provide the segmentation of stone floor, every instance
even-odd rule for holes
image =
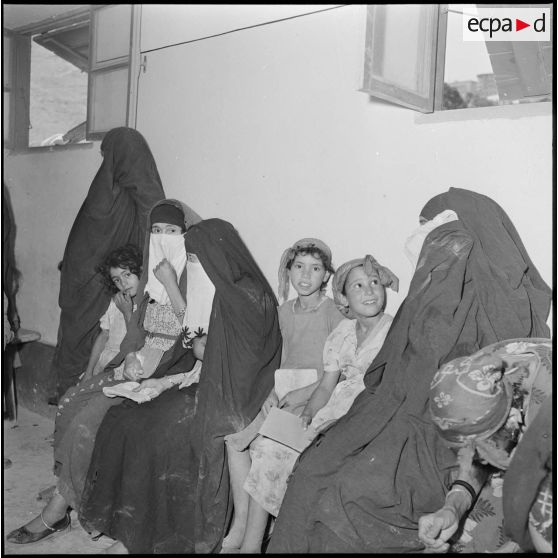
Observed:
[[[2,554],[8,555],[23,554],[95,554],[100,553],[114,542],[110,538],[102,537],[97,541],[93,541],[81,527],[73,511],[71,529],[50,536],[38,542],[26,545],[18,545],[7,542],[5,537],[12,530],[26,523],[39,514],[45,503],[36,499],[40,491],[56,483],[52,470],[52,451],[51,438],[53,430],[55,407],[50,407],[53,415],[49,418],[35,413],[20,406],[18,410],[19,414],[17,422],[4,420],[3,429],[3,456],[12,462],[11,467],[3,470],[3,543]]]

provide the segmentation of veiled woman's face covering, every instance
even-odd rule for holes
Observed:
[[[413,231],[406,241],[404,247],[404,251],[414,269],[417,267],[418,262],[422,247],[426,238],[431,231],[443,224],[458,219],[457,215],[454,211],[448,210],[444,210],[428,221],[421,213],[421,225]]]

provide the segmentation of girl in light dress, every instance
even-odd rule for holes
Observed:
[[[258,432],[269,410],[275,406],[299,412],[303,409],[323,373],[322,353],[325,340],[343,318],[332,299],[324,294],[324,290],[333,271],[331,250],[323,241],[313,238],[303,238],[284,251],[279,266],[279,298],[284,301],[278,309],[279,321],[283,342],[281,369],[276,372],[276,385],[265,402],[259,415],[247,428],[226,438],[228,463],[230,473],[234,505],[234,512],[232,524],[222,546],[222,553],[236,552],[242,543],[248,518],[250,499],[243,486],[251,466],[249,446],[258,438]],[[291,388],[285,395],[285,389],[277,396],[278,382]],[[290,284],[295,289],[297,297],[288,300]]]
[[[381,347],[392,321],[392,317],[384,313],[386,299],[384,287],[389,286],[397,291],[398,279],[387,269],[380,265],[370,256],[346,262],[336,273],[333,282],[333,291],[336,304],[346,317],[327,338],[323,352],[323,374],[319,382],[311,386],[313,392],[304,407],[283,407],[300,416],[303,427],[309,429],[309,437],[312,438],[347,412],[355,398],[364,388],[363,377],[366,370]],[[280,507],[288,479],[299,453],[293,449],[276,441],[260,436],[250,445],[251,468],[243,485],[244,490],[250,497],[247,521],[239,552],[254,553],[260,552],[269,514],[276,516]]]

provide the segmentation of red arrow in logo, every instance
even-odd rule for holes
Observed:
[[[524,29],[531,26],[531,25],[521,20],[516,18],[516,31],[519,31]]]

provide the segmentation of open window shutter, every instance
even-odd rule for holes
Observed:
[[[91,10],[91,37],[90,66],[88,92],[87,135],[88,139],[98,139],[111,128],[127,125],[129,75],[132,14],[133,5],[128,4],[98,7]]]
[[[486,44],[494,74],[497,88],[501,100],[511,101],[534,96],[549,95],[552,90],[552,68],[545,58],[545,42],[492,42],[488,41]]]
[[[363,86],[361,90],[375,97],[424,112],[434,112],[434,100],[439,22],[439,5],[395,5],[369,5],[367,11],[365,60]]]
[[[551,95],[552,91],[552,79],[553,75],[552,62],[553,7],[546,4],[529,4],[525,5],[514,5],[518,7],[550,7],[551,19],[548,23],[551,31],[550,41],[523,42],[519,41],[485,41],[499,94],[501,100],[511,101],[531,97]],[[501,6],[489,4],[482,7],[496,7]]]

